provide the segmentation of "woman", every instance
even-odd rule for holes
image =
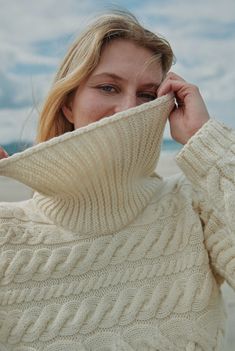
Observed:
[[[0,174],[16,178],[36,190],[32,199],[16,203],[1,203],[0,210],[1,255],[0,262],[0,349],[17,351],[92,350],[222,350],[224,332],[225,312],[220,290],[221,283],[225,280],[235,289],[235,239],[233,219],[235,181],[233,167],[235,133],[219,122],[210,118],[198,88],[188,83],[173,72],[168,73],[174,57],[168,42],[143,28],[131,14],[115,13],[102,16],[87,29],[73,45],[62,63],[41,113],[36,146],[0,161]],[[164,127],[168,117],[173,138],[184,146],[175,159],[184,173],[164,179],[155,174]]]

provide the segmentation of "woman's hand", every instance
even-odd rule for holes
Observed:
[[[5,150],[4,149],[0,147],[0,159],[7,158],[9,156]]]
[[[172,72],[169,72],[164,80],[160,86],[158,90],[158,97],[162,96],[168,93],[173,92],[175,96],[177,104],[175,108],[171,113],[169,117],[170,129],[172,138],[178,142],[182,144],[186,144],[189,139],[201,128],[203,124],[207,122],[210,118],[205,104],[199,91],[198,87],[187,82],[184,79]]]

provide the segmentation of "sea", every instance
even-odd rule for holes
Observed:
[[[23,151],[32,146],[33,146],[33,143],[29,141],[13,141],[5,144],[1,144],[1,148],[2,146],[7,152],[10,156],[16,153],[22,152]],[[172,139],[163,139],[163,141],[161,151],[164,152],[170,153],[172,152],[179,151],[182,147],[183,146],[179,143],[178,143]]]

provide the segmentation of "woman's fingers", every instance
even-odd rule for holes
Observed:
[[[1,147],[0,148],[0,159],[7,158],[9,156],[5,150]]]
[[[176,107],[171,112],[169,116],[171,135],[173,139],[182,144],[186,143],[192,135],[194,135],[197,130],[201,128],[204,123],[209,120],[209,115],[205,104],[203,99],[197,86],[189,83],[179,76],[172,72],[170,72],[160,86],[158,90],[158,97],[165,95],[170,92],[174,93],[176,101]]]
[[[158,90],[158,97],[165,95],[170,92],[176,93],[175,94],[176,98],[178,96],[179,98],[181,94],[181,98],[183,98],[185,89],[188,85],[185,81],[169,79],[167,80],[165,80],[161,85]]]
[[[187,94],[188,90],[192,90],[194,87],[193,85],[186,82],[183,78],[172,72],[169,72],[166,77],[165,79],[160,86],[157,93],[158,93],[158,97],[165,95],[170,92],[174,93],[176,98],[183,99]]]

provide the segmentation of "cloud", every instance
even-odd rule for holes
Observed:
[[[11,141],[21,140],[20,141],[26,140],[30,141],[35,139],[38,113],[37,113],[36,109],[24,108],[20,108],[16,109],[0,109],[0,122],[1,126],[0,131],[0,144],[5,144]]]
[[[9,115],[14,116],[14,121],[22,122],[22,116],[35,105],[39,105],[45,97],[54,74],[69,45],[80,31],[84,28],[96,12],[112,6],[110,1],[97,2],[93,0],[82,1],[70,0],[66,1],[50,0],[43,0],[36,2],[28,0],[11,0],[11,2],[2,2],[0,14],[1,29],[0,34],[1,45],[0,50],[0,78],[1,82],[0,93],[0,118],[1,128],[10,139],[13,124],[9,122]],[[129,8],[146,27],[165,36],[170,42],[178,60],[172,70],[181,75],[187,80],[198,85],[211,113],[219,119],[235,127],[235,123],[231,117],[235,108],[235,48],[234,44],[235,34],[235,0],[198,0],[194,2],[183,0],[174,1],[170,0],[148,0],[144,2],[139,0],[130,0],[127,5],[125,0],[120,0],[117,5]],[[169,131],[165,135],[169,135]]]
[[[42,0],[39,2],[33,2],[29,0],[21,0],[20,2],[16,0],[12,0],[11,3],[3,2],[1,5],[1,9],[0,18],[2,26],[1,32],[7,43],[9,41],[17,44],[26,44],[43,39],[53,39],[57,36],[63,35],[70,32],[79,29],[82,18],[87,11],[89,2],[79,2],[72,0],[63,1],[51,0],[52,1]],[[23,35],[17,35],[19,34],[25,34]]]
[[[20,75],[13,74],[1,71],[0,72],[0,79],[1,83],[0,92],[0,103],[1,109],[8,109],[6,108],[16,109],[26,107],[32,107],[35,103],[39,103],[44,97],[48,89],[49,77],[51,76],[42,74],[38,76],[37,75],[31,76],[27,76],[23,77]]]
[[[147,0],[142,6],[138,6],[137,11],[140,14],[144,16],[151,16],[156,19],[165,17],[168,19],[167,23],[168,27],[177,23],[181,25],[181,23],[193,23],[206,20],[207,21],[234,22],[234,14],[235,4],[233,0],[224,0],[223,2],[220,0],[201,0],[193,1],[181,0],[177,0],[177,4],[175,1],[169,0],[157,2],[153,0]]]

